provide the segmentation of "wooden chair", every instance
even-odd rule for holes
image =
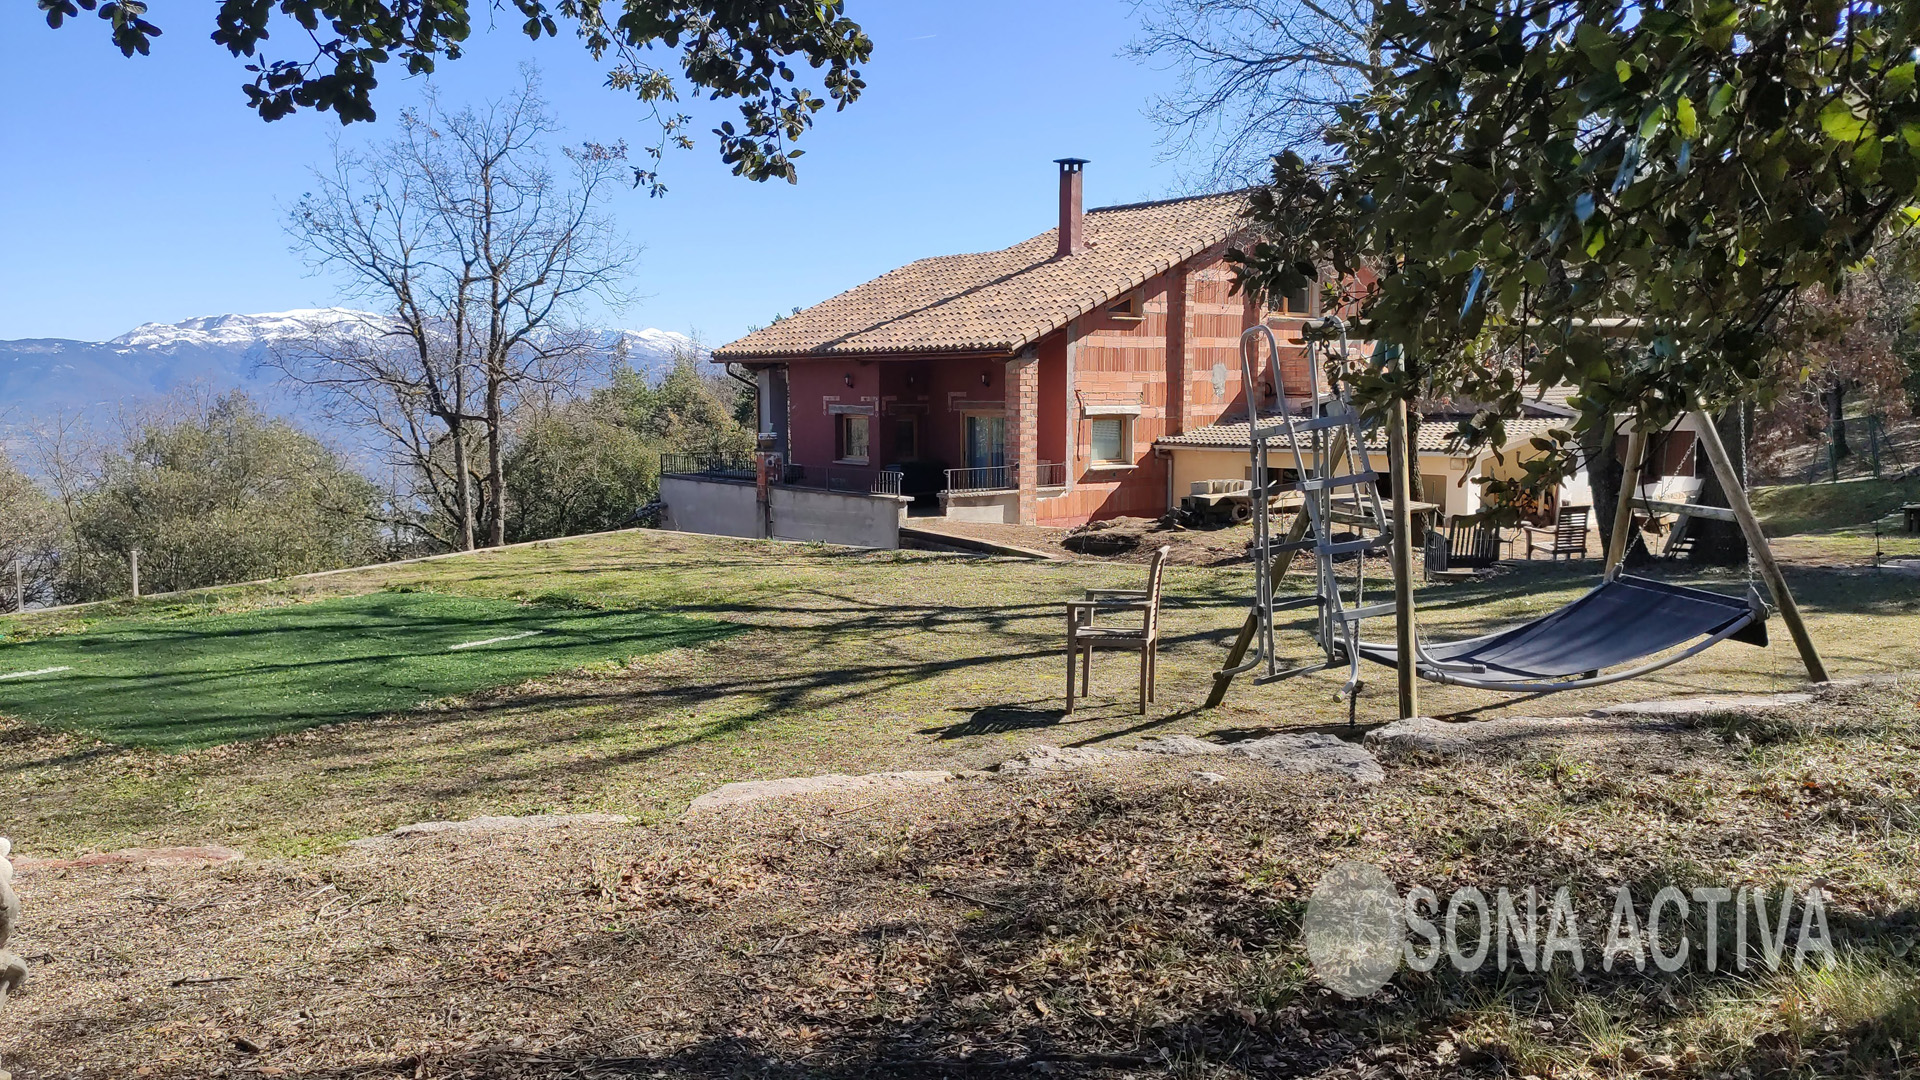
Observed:
[[[1501,560],[1501,540],[1498,529],[1478,522],[1471,523],[1456,519],[1449,524],[1446,565],[1449,570],[1469,570],[1488,569]]]
[[[1091,657],[1095,648],[1136,650],[1140,655],[1139,684],[1139,711],[1144,714],[1150,701],[1154,700],[1157,669],[1158,617],[1164,564],[1171,547],[1164,546],[1155,551],[1149,565],[1147,589],[1139,590],[1089,589],[1084,599],[1067,603],[1068,662],[1066,714],[1073,714],[1076,697],[1075,667],[1079,665],[1079,692],[1083,696],[1090,691]],[[1095,621],[1098,615],[1138,611],[1142,616],[1139,626],[1098,626]]]
[[[1550,526],[1521,526],[1525,537],[1527,559],[1531,559],[1537,547],[1548,552],[1551,558],[1584,558],[1586,554],[1591,508],[1587,506],[1562,506],[1556,515],[1554,524]]]

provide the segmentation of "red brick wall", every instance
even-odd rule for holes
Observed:
[[[920,460],[936,461],[949,468],[964,466],[963,414],[968,411],[998,412],[1004,407],[1005,363],[998,360],[915,360],[896,358],[865,362],[830,360],[792,362],[788,365],[790,393],[790,460],[796,464],[830,466],[835,453],[834,405],[864,405],[876,408],[872,458],[876,466],[900,461],[893,440],[894,417],[911,415],[919,419]],[[851,388],[844,383],[849,374],[855,381]]]
[[[1040,367],[1038,357],[1022,357],[1006,363],[1006,433],[1008,457],[1017,464],[1018,520],[1019,524],[1034,524],[1037,518],[1036,500],[1038,445],[1038,412],[1040,404]]]

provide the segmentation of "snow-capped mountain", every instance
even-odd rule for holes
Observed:
[[[105,343],[130,348],[233,348],[250,349],[258,345],[337,328],[376,327],[382,322],[378,314],[347,308],[331,307],[256,314],[230,314],[191,319],[172,324],[146,323]]]
[[[275,371],[259,369],[275,342],[322,333],[378,332],[385,319],[375,313],[332,307],[252,314],[229,314],[190,319],[175,323],[147,323],[108,341],[96,342],[54,338],[0,341],[0,425],[23,423],[58,410],[90,410],[134,403],[195,383],[216,391],[241,388],[275,411],[294,411]],[[627,363],[652,376],[670,367],[675,351],[693,345],[686,335],[656,329],[612,330],[597,331],[610,355],[623,343]]]

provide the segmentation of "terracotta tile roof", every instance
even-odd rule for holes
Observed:
[[[1087,249],[1079,254],[1056,258],[1056,229],[1001,251],[923,259],[897,269],[713,351],[716,362],[788,357],[989,351],[1012,353],[1178,263],[1232,236],[1240,226],[1245,193],[1227,194],[1091,209],[1083,216]]]
[[[1154,441],[1156,447],[1230,449],[1245,451],[1249,448],[1248,423],[1242,421],[1237,423],[1216,424],[1194,429],[1177,436],[1165,437]],[[1449,454],[1456,424],[1444,421],[1430,421],[1420,425],[1417,433],[1418,453]],[[1508,420],[1505,425],[1507,440],[1504,449],[1538,436],[1543,436],[1552,428],[1565,426],[1564,422],[1556,419],[1523,419]],[[1386,443],[1384,428],[1376,428],[1368,433],[1369,450],[1384,451]],[[1269,443],[1284,452],[1284,440],[1278,443]]]

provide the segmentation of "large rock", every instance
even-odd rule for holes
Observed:
[[[1511,717],[1476,721],[1451,722],[1420,716],[1396,721],[1368,732],[1363,742],[1378,755],[1390,759],[1425,755],[1444,756],[1510,751],[1522,748],[1527,742],[1579,733],[1583,725],[1592,727],[1593,721],[1574,718]]]
[[[1812,694],[1804,691],[1770,694],[1742,695],[1719,695],[1659,700],[1620,704],[1593,710],[1590,715],[1598,717],[1633,717],[1692,718],[1728,713],[1751,714],[1804,705],[1812,701]]]
[[[769,799],[830,791],[940,784],[955,780],[955,774],[942,770],[917,770],[854,775],[835,774],[730,783],[693,800],[689,807],[689,814],[708,812]]]
[[[580,813],[519,816],[485,816],[459,821],[432,821],[404,825],[380,836],[368,837],[350,841],[349,846],[365,848],[428,836],[447,834],[462,835],[482,835],[508,832],[545,830],[580,825],[626,824],[631,820],[628,816],[599,813]]]
[[[1267,765],[1278,772],[1296,775],[1334,775],[1362,784],[1379,784],[1385,777],[1384,771],[1373,755],[1364,747],[1327,734],[1309,733],[1305,734],[1276,734],[1254,740],[1227,745],[1229,752],[1245,756]]]
[[[1026,775],[1059,773],[1088,767],[1139,761],[1143,756],[1136,751],[1099,747],[1063,747],[1041,744],[1029,748],[994,767],[994,771],[1004,775]]]
[[[1187,734],[1148,737],[1136,744],[1135,749],[1145,752],[1179,756],[1204,756],[1229,754],[1231,750],[1230,746],[1209,742]]]
[[[1384,779],[1384,770],[1365,748],[1330,735],[1317,734],[1277,734],[1233,744],[1214,744],[1185,734],[1145,739],[1130,748],[1035,746],[996,767],[1001,775],[1026,775],[1059,773],[1083,768],[1123,764],[1142,764],[1158,757],[1213,757],[1237,755],[1261,762],[1278,772],[1296,775],[1334,775],[1368,785]]]

